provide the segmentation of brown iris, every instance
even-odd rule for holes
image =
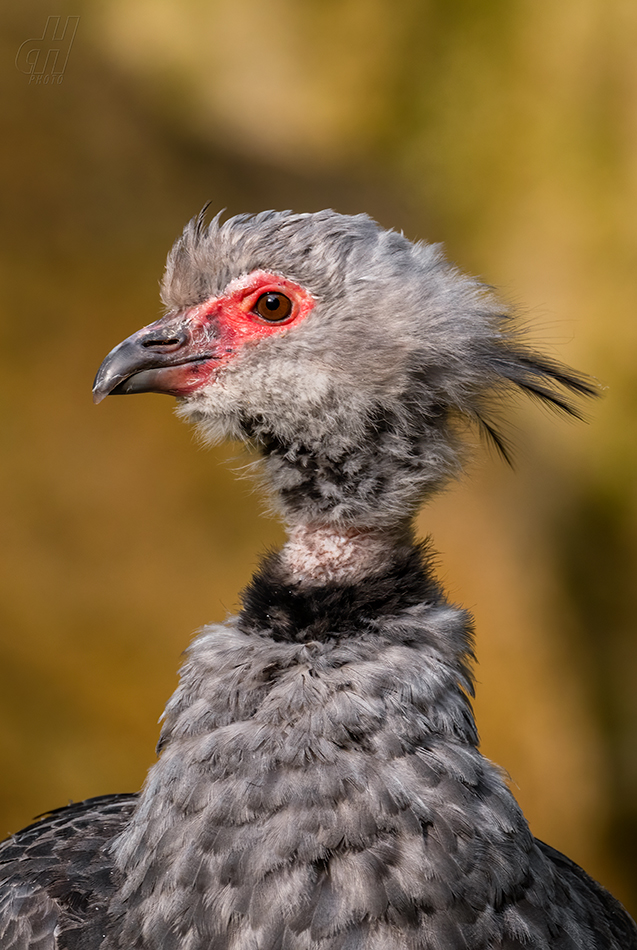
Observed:
[[[278,322],[287,318],[292,313],[292,302],[288,297],[279,292],[269,292],[261,295],[258,299],[255,305],[254,310],[259,316],[266,320],[273,322]]]

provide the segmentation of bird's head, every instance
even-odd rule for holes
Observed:
[[[422,500],[458,471],[464,419],[475,423],[503,449],[503,444],[487,417],[490,399],[514,385],[570,413],[575,411],[563,393],[588,394],[593,390],[585,378],[533,353],[522,343],[509,315],[489,290],[448,263],[438,246],[410,242],[401,234],[385,230],[365,215],[346,216],[330,211],[308,214],[272,211],[205,224],[203,213],[189,223],[169,254],[162,289],[167,315],[129,337],[108,355],[97,374],[93,393],[97,402],[109,394],[163,392],[180,398],[179,414],[195,422],[208,439],[235,438],[253,443],[264,458],[267,477],[290,522],[380,528],[408,523]]]

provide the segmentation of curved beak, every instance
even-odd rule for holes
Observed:
[[[216,357],[216,343],[213,326],[209,321],[204,325],[191,319],[192,315],[188,311],[175,314],[170,314],[133,334],[113,349],[100,366],[93,385],[93,400],[97,404],[110,394],[114,395],[147,392],[156,392],[179,396],[192,391],[205,381],[202,377],[203,364]]]

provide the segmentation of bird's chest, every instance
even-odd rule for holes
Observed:
[[[361,682],[360,675],[346,665],[331,667],[305,659],[278,675],[262,670],[252,686],[238,691],[233,681],[216,682],[214,704],[199,705],[202,729],[190,731],[179,732],[177,711],[171,738],[150,775],[127,840],[122,840],[119,861],[127,879],[121,896],[128,909],[122,947],[162,948],[169,935],[187,950],[228,945],[262,947],[291,947],[335,946],[348,931],[385,947],[405,947],[390,935],[420,932],[461,897],[468,875],[484,864],[489,821],[483,800],[495,791],[477,750],[426,732],[426,713],[396,697],[394,714],[390,695]],[[483,877],[478,903],[487,901],[488,881]],[[506,820],[508,831],[515,820],[513,810]]]

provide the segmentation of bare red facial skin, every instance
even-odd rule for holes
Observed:
[[[287,278],[264,271],[255,271],[231,282],[222,296],[210,298],[190,308],[171,313],[131,335],[110,352],[98,370],[93,389],[94,401],[99,402],[109,394],[120,395],[131,393],[154,392],[185,396],[195,392],[217,377],[221,369],[229,363],[244,346],[255,344],[269,336],[286,333],[306,318],[314,307],[315,299],[310,292]],[[274,299],[267,299],[269,294],[275,295]]]
[[[191,342],[187,347],[193,357],[199,350],[202,354],[215,350],[212,358],[194,362],[186,362],[161,371],[170,374],[170,391],[176,395],[187,395],[201,388],[217,376],[220,369],[229,363],[242,347],[274,335],[284,333],[305,319],[314,307],[315,299],[311,293],[298,284],[282,276],[263,271],[254,271],[248,275],[234,280],[228,285],[223,296],[211,298],[185,311],[181,316],[183,324],[187,326]],[[267,320],[254,311],[260,297],[268,293],[281,293],[289,299],[292,305],[291,313],[283,320]]]

